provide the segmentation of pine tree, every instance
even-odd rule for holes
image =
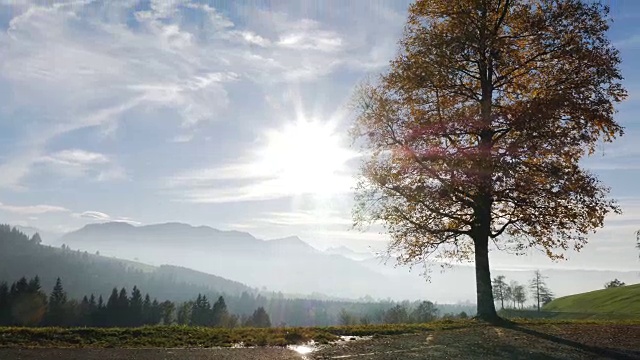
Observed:
[[[78,307],[76,317],[77,317],[74,322],[74,326],[86,326],[90,325],[91,319],[92,310],[89,298],[85,295],[82,299],[81,303]]]
[[[159,306],[161,310],[161,320],[163,325],[169,325],[171,324],[173,320],[173,316],[175,309],[175,305],[172,301],[167,300],[162,303]]]
[[[30,239],[30,242],[34,244],[38,245],[42,243],[42,240],[39,234],[39,233],[36,232]]]
[[[159,324],[162,318],[162,310],[160,305],[156,298],[154,299],[151,305],[151,316],[150,323],[153,325]]]
[[[37,293],[41,291],[41,287],[40,280],[39,276],[36,275],[35,277],[31,279],[28,283],[28,292],[33,294]]]
[[[29,284],[28,279],[27,281],[26,277],[21,277],[17,282],[12,285],[12,290],[11,292],[15,294],[23,294],[28,292]]]
[[[99,295],[96,307],[91,317],[91,326],[102,327],[107,325],[107,309],[104,303],[102,295]]]
[[[11,324],[21,326],[35,326],[41,323],[46,313],[47,296],[41,291],[39,277],[28,280],[24,277],[12,284],[9,294],[10,304]]]
[[[143,323],[146,324],[151,324],[151,299],[149,294],[147,293],[145,296],[142,306],[142,315]]]
[[[191,314],[191,324],[198,326],[212,326],[211,307],[209,302],[205,295],[198,294],[198,296],[193,306]]]
[[[218,300],[214,303],[211,314],[212,326],[217,327],[226,327],[227,325],[229,315],[227,307],[224,299],[221,295]]]
[[[49,309],[48,313],[47,320],[48,325],[53,326],[60,326],[65,325],[65,321],[67,317],[66,311],[67,295],[63,288],[62,283],[60,278],[57,278],[54,286],[49,298]]]
[[[271,322],[269,316],[263,307],[258,307],[260,308],[256,309],[246,322],[245,326],[260,328],[267,328],[271,327]]]
[[[119,303],[118,300],[118,292],[117,288],[113,288],[110,296],[107,301],[106,306],[104,313],[105,326],[117,326],[118,324]]]
[[[194,302],[193,301],[189,301],[181,304],[178,309],[177,316],[177,323],[181,325],[190,325],[192,322],[192,312],[194,304]]]
[[[5,326],[10,325],[10,301],[9,286],[5,281],[0,284],[0,326]]]
[[[55,285],[49,299],[49,305],[52,306],[57,306],[64,305],[67,301],[67,295],[63,288],[62,283],[60,278],[58,277],[56,281]]]
[[[127,326],[129,322],[129,311],[130,307],[129,300],[126,289],[123,287],[120,291],[118,296],[117,305],[116,321],[118,326]]]
[[[139,289],[135,285],[132,291],[129,307],[130,312],[129,317],[130,315],[130,324],[134,326],[141,326],[143,323],[143,302],[142,295]]]

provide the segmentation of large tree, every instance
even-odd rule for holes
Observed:
[[[478,318],[497,320],[492,293],[488,252],[491,241],[500,249],[522,253],[527,248],[540,248],[551,258],[561,258],[563,250],[583,248],[589,233],[602,226],[606,214],[619,211],[615,202],[607,198],[608,190],[595,176],[579,166],[581,157],[593,152],[600,141],[610,141],[622,134],[622,127],[614,121],[615,105],[626,97],[619,70],[620,56],[606,35],[609,26],[608,9],[600,3],[587,3],[576,0],[419,0],[411,6],[398,55],[381,77],[362,86],[356,97],[357,118],[353,133],[363,148],[365,159],[357,191],[354,215],[356,224],[382,223],[391,237],[389,252],[397,257],[400,263],[420,263],[433,256],[453,260],[475,260]]]

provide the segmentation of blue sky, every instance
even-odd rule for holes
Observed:
[[[185,0],[163,1],[73,1],[54,3],[48,1],[0,0],[0,220],[62,233],[92,222],[121,221],[144,224],[172,221],[247,231],[266,239],[296,234],[318,247],[345,245],[358,250],[383,247],[385,237],[374,231],[362,233],[349,230],[352,199],[350,187],[358,163],[345,133],[352,119],[347,107],[355,86],[364,78],[380,73],[394,55],[406,15],[407,1],[208,1]],[[554,265],[537,255],[522,259],[494,254],[494,264],[614,269],[638,269],[633,230],[640,227],[640,162],[639,126],[635,116],[640,110],[640,26],[640,1],[610,1],[614,20],[610,34],[623,56],[622,68],[630,98],[619,107],[618,121],[626,127],[626,135],[615,143],[606,145],[586,163],[610,187],[626,213],[610,219],[581,254],[570,254],[570,261]],[[331,158],[331,177],[323,178],[312,169],[300,168],[303,177],[282,176],[292,169],[270,169],[273,159],[299,161],[302,155],[321,164]],[[286,136],[299,133],[301,120],[313,134],[304,139],[311,150],[288,151],[299,143],[279,147]],[[305,185],[290,186],[294,179]]]

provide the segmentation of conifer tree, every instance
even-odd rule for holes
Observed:
[[[131,296],[129,307],[129,315],[130,319],[129,323],[133,326],[139,326],[143,324],[143,302],[142,295],[139,289],[134,285]]]
[[[228,324],[229,313],[224,299],[221,295],[214,304],[212,309],[211,316],[212,326],[217,327],[226,327]]]
[[[5,281],[0,284],[0,326],[5,326],[10,325],[10,301],[9,286]]]
[[[263,307],[259,307],[259,308],[255,310],[251,316],[246,320],[245,326],[261,328],[267,328],[271,327],[271,322],[269,316]]]
[[[149,294],[147,293],[145,296],[142,306],[142,317],[144,324],[151,324],[151,306],[152,304],[151,299]]]
[[[67,295],[63,288],[62,283],[60,278],[57,278],[56,282],[52,291],[49,298],[49,309],[47,318],[47,323],[52,326],[63,326],[67,314],[65,313],[67,300]]]

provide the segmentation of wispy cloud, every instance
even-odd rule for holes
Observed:
[[[352,222],[349,214],[342,214],[335,212],[328,212],[321,210],[312,210],[312,211],[278,212],[269,212],[260,217],[258,217],[253,221],[279,226],[295,226],[299,225],[310,226],[332,226],[340,228],[347,229],[351,226]]]
[[[280,35],[277,44],[279,46],[296,50],[317,50],[323,52],[337,52],[345,45],[341,35],[334,31],[322,30],[321,24],[316,21],[304,19],[297,22],[290,24],[286,32]]]
[[[127,217],[114,217],[107,214],[103,212],[95,211],[86,211],[81,213],[74,213],[73,216],[79,219],[83,219],[88,220],[95,222],[121,222],[128,223],[134,225],[139,225],[142,223]]]
[[[108,2],[97,7],[86,1],[56,2],[36,5],[32,2],[13,3],[15,11],[5,33],[0,33],[0,85],[12,91],[11,103],[0,100],[0,105],[12,113],[28,112],[27,125],[38,129],[26,150],[1,163],[0,168],[10,170],[10,175],[0,180],[0,186],[17,188],[43,153],[46,145],[62,135],[88,128],[95,128],[108,135],[114,134],[122,118],[134,110],[140,119],[155,119],[159,127],[164,122],[179,122],[186,129],[197,128],[200,124],[223,119],[231,104],[228,88],[231,83],[258,84],[260,88],[279,83],[316,80],[333,72],[341,66],[362,66],[388,59],[389,52],[360,52],[365,44],[365,31],[354,34],[341,33],[324,23],[306,18],[292,17],[285,13],[251,9],[251,18],[243,19],[241,26],[214,7],[194,1],[172,1],[152,0],[147,7],[137,1]],[[172,139],[179,142],[188,142],[194,137],[183,135]],[[393,35],[377,36],[378,41],[391,41]]]
[[[29,216],[36,215],[40,215],[48,213],[62,213],[69,212],[69,210],[63,207],[51,205],[43,205],[45,204],[33,205],[19,206],[0,203],[0,210],[14,214]]]
[[[76,166],[96,165],[105,164],[110,162],[109,158],[103,154],[77,149],[70,149],[66,150],[63,150],[52,154],[44,158],[43,161],[51,162],[57,165],[69,166],[78,167]]]
[[[99,181],[121,180],[127,178],[126,173],[122,167],[116,163],[108,156],[104,154],[78,149],[66,149],[42,157],[34,162],[37,164],[41,164],[46,167],[49,171],[71,177],[89,176],[93,179]]]

